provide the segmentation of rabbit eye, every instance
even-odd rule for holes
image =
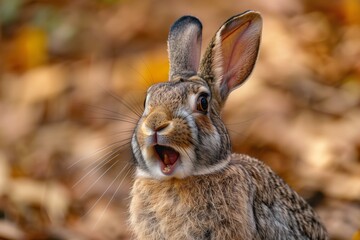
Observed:
[[[208,109],[208,94],[204,93],[200,95],[197,100],[197,110],[205,114],[207,113]]]

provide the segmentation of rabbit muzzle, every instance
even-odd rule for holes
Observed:
[[[174,178],[183,178],[190,175],[193,168],[190,158],[194,158],[193,147],[190,143],[190,138],[194,137],[188,125],[188,121],[180,117],[174,117],[169,110],[168,104],[163,101],[163,105],[157,106],[150,104],[146,110],[148,110],[147,114],[144,114],[142,119],[139,123],[139,127],[136,133],[136,138],[139,144],[144,165],[151,176],[159,179]],[[183,114],[189,117],[190,117],[188,113]]]
[[[162,173],[166,175],[171,175],[174,171],[178,160],[180,155],[175,149],[169,146],[169,136],[173,129],[173,124],[168,113],[162,108],[158,108],[148,115],[145,122],[143,124],[143,129],[144,133],[148,135],[147,138],[147,146],[154,149],[152,149],[156,158],[160,163],[160,168]]]

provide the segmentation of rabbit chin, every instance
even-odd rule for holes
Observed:
[[[174,168],[172,172],[168,174],[163,173],[162,169],[162,165],[158,158],[154,156],[153,150],[148,148],[144,148],[141,152],[145,161],[147,168],[146,170],[137,167],[136,173],[137,177],[154,178],[160,180],[164,180],[174,178],[182,179],[190,176],[194,175],[194,167],[191,159],[195,159],[195,153],[191,150],[185,150],[179,151],[179,158],[175,164],[174,163]]]

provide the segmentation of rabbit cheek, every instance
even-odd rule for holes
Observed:
[[[213,125],[211,121],[208,116],[202,114],[198,116],[197,116],[195,120],[197,125],[204,133],[210,134],[214,133],[215,130]]]
[[[141,148],[143,148],[145,146],[146,138],[147,136],[141,131],[137,131],[136,136],[138,142],[141,147],[140,148],[140,150],[142,150]]]

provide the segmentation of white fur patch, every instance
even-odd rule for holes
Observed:
[[[135,173],[136,177],[141,178],[153,178],[150,174],[143,170],[139,168],[137,168]]]
[[[227,159],[223,160],[216,164],[208,167],[205,167],[195,172],[194,175],[202,175],[211,174],[219,171],[225,168],[230,163],[231,159],[230,155]]]
[[[141,132],[146,135],[149,136],[153,135],[154,134],[154,130],[153,130],[147,126],[145,120],[143,123],[142,121],[141,128]]]

